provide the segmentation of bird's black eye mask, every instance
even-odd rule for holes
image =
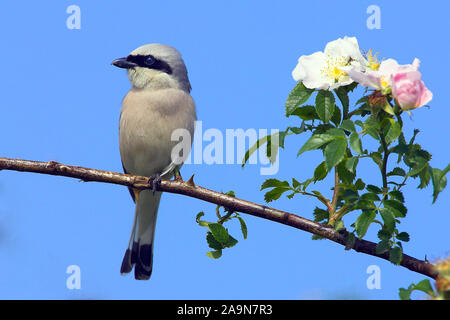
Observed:
[[[172,74],[172,69],[169,64],[162,60],[158,59],[151,55],[130,55],[125,59],[128,61],[134,63],[138,66],[140,67],[158,70],[162,71],[168,74]]]

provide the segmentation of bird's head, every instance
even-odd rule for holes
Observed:
[[[127,69],[127,74],[132,86],[140,89],[147,88],[159,89],[164,88],[176,88],[190,92],[191,88],[189,81],[185,64],[179,52],[173,47],[161,44],[148,44],[138,48],[133,51],[126,57],[114,60],[112,64],[117,67]]]

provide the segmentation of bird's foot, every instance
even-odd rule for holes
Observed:
[[[159,186],[161,182],[161,177],[159,173],[158,173],[151,175],[148,180],[148,182],[151,186],[151,189],[152,191],[154,195],[157,190],[157,186]]]
[[[179,170],[176,170],[174,174],[174,180],[179,182],[183,182],[184,181],[181,175]]]

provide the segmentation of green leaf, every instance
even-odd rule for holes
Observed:
[[[240,223],[241,229],[243,236],[244,239],[247,239],[248,232],[246,224],[243,218],[239,217],[238,218],[238,219]]]
[[[304,86],[303,83],[299,82],[290,93],[287,99],[285,108],[286,110],[286,116],[288,116],[292,114],[296,107],[306,102],[314,91],[313,89],[309,89]]]
[[[401,300],[410,300],[410,296],[412,292],[413,291],[409,289],[399,288],[399,296]]]
[[[365,211],[358,217],[356,221],[355,226],[356,231],[359,238],[363,238],[367,231],[370,224],[372,223],[376,216],[376,212],[372,210],[368,211]]]
[[[409,234],[405,232],[402,232],[397,235],[397,239],[405,242],[409,242],[410,238]]]
[[[393,247],[390,251],[390,256],[389,258],[392,263],[396,265],[399,265],[401,262],[403,257],[402,250],[400,247]]]
[[[336,126],[340,126],[339,125],[341,121],[341,117],[342,117],[340,109],[335,105],[335,109],[331,118],[331,122],[333,122]]]
[[[225,247],[230,248],[234,246],[238,243],[238,240],[237,240],[230,235],[229,234],[229,238],[228,240],[224,245]]]
[[[286,134],[286,132],[284,131],[280,131],[271,135],[267,136],[266,153],[267,158],[269,159],[271,164],[275,163],[279,148],[279,147],[284,148],[284,142]],[[271,147],[273,143],[274,147]]]
[[[341,161],[337,166],[338,175],[341,181],[345,184],[352,184],[352,183],[356,176],[356,173],[354,172],[349,171],[347,168],[347,161]]]
[[[384,240],[389,240],[391,238],[392,234],[393,233],[388,232],[386,229],[382,229],[378,231],[377,235],[379,239]]]
[[[338,88],[334,90],[340,101],[343,108],[343,112],[345,116],[348,114],[349,106],[349,102],[348,93],[345,87],[338,87]]]
[[[382,218],[384,222],[384,227],[387,231],[392,233],[394,231],[395,225],[395,217],[391,209],[389,208],[380,208],[379,211]]]
[[[387,123],[383,130],[385,138],[385,140],[388,145],[396,140],[400,135],[402,131],[402,129],[399,123],[392,119],[384,119],[389,121]]]
[[[328,169],[329,170],[339,163],[344,157],[346,153],[347,147],[347,142],[345,138],[337,138],[329,143],[326,147],[324,153],[325,157],[325,161]]]
[[[404,177],[406,174],[405,170],[399,167],[395,167],[393,170],[388,173],[387,172],[387,176],[400,176]]]
[[[381,154],[378,152],[373,152],[369,154],[369,155],[374,162],[381,168],[382,166],[383,161],[382,160]]]
[[[376,252],[377,254],[381,254],[388,251],[391,247],[391,245],[390,241],[386,240],[383,240],[379,242],[376,247]]]
[[[379,201],[380,199],[377,194],[369,192],[370,193],[366,193],[362,195],[361,194],[361,198],[362,200],[373,201]]]
[[[425,279],[413,286],[414,291],[415,290],[419,290],[430,295],[433,295],[434,291],[429,280],[430,279]]]
[[[279,199],[283,193],[291,189],[283,187],[282,187],[277,187],[267,192],[264,196],[265,201],[268,202]]]
[[[225,243],[228,242],[229,238],[229,236],[228,232],[222,224],[216,223],[210,223],[208,226],[212,234],[217,241],[221,243]]]
[[[346,240],[345,245],[345,250],[351,250],[349,249],[353,248],[356,238],[354,234],[355,233],[348,233],[345,240]]]
[[[289,188],[290,186],[288,182],[286,181],[282,181],[272,178],[265,180],[261,186],[261,189],[259,190],[263,190],[267,188],[276,187],[284,187]]]
[[[350,157],[352,158],[348,158],[345,164],[345,166],[347,169],[349,171],[353,173],[357,172],[356,171],[356,168],[358,164],[359,160],[358,157]]]
[[[307,121],[310,120],[319,119],[314,106],[309,105],[305,105],[305,106],[295,108],[290,115],[294,115],[299,117],[303,120]]]
[[[337,138],[334,138],[336,137],[326,134],[313,134],[306,142],[302,147],[297,154],[297,156],[298,156],[307,151],[314,150],[331,141]]]
[[[267,142],[267,140],[268,136],[264,136],[258,140],[257,141],[254,145],[247,150],[242,161],[242,165],[240,166],[244,167],[246,163],[252,154],[257,150],[263,145]]]
[[[323,161],[318,165],[314,171],[314,181],[318,181],[322,180],[327,176],[328,172],[325,161]]]
[[[361,154],[362,154],[362,146],[361,141],[358,134],[356,133],[352,133],[350,137],[350,145],[351,147],[356,153]]]
[[[317,207],[316,207],[313,212],[314,217],[314,221],[319,222],[324,220],[328,220],[329,216],[329,212],[327,210],[321,209]]]
[[[394,214],[395,217],[405,217],[407,212],[407,209],[404,204],[400,201],[391,199],[392,200],[384,200],[383,203],[386,208],[392,209],[394,210],[391,210]]]
[[[218,241],[215,239],[211,232],[208,231],[206,237],[207,242],[210,248],[217,250],[219,250],[223,249],[223,245]]]
[[[374,185],[369,184],[369,186],[368,184],[366,188],[367,190],[368,191],[374,193],[381,194],[383,193],[382,190],[378,187]]]
[[[216,259],[220,258],[222,255],[222,250],[218,250],[216,251],[210,251],[206,253],[207,256],[211,258]]]
[[[354,122],[348,119],[345,119],[340,126],[340,128],[344,129],[352,133],[356,133],[356,128]]]
[[[316,112],[320,119],[326,123],[328,123],[332,117],[335,109],[335,99],[333,93],[329,91],[325,90],[320,90],[322,91],[319,91],[316,97],[315,104]]]
[[[447,184],[447,180],[445,175],[444,175],[440,169],[434,168],[429,167],[432,182],[433,188],[433,203],[435,202],[440,192],[445,188]]]
[[[355,188],[358,190],[363,190],[365,187],[366,186],[364,182],[359,178],[355,183]]]
[[[392,198],[392,199],[397,200],[403,203],[404,203],[405,200],[402,192],[398,190],[394,190],[388,193]]]

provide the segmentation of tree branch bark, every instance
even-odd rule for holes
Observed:
[[[195,185],[192,178],[188,181],[176,180],[162,180],[160,184],[156,186],[157,190],[165,192],[180,194],[223,206],[232,210],[277,222],[286,225],[320,236],[345,246],[347,231],[337,232],[331,227],[307,219],[294,214],[241,199],[233,197]],[[4,158],[0,157],[0,170],[8,170],[37,173],[76,178],[86,181],[91,181],[116,184],[139,189],[148,189],[153,188],[148,177],[136,176],[114,172],[61,164],[53,161],[43,162]],[[431,263],[404,254],[400,265],[412,271],[425,275],[434,279],[438,276]],[[360,239],[356,239],[351,249],[389,261],[389,253],[376,254],[376,243]]]

